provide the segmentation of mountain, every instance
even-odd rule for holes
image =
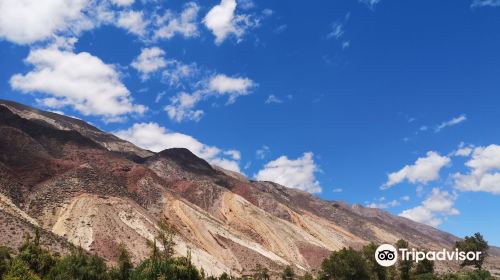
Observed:
[[[457,237],[434,228],[379,210],[337,201],[324,201],[310,194],[274,183],[253,181],[239,174],[212,166],[186,149],[177,148],[155,153],[140,148],[77,119],[36,109],[9,101],[0,100],[0,225],[0,244],[15,248],[21,244],[25,233],[32,233],[36,227],[41,228],[42,244],[63,254],[76,245],[113,263],[116,259],[117,246],[123,242],[137,262],[151,254],[146,242],[156,237],[158,221],[165,219],[175,230],[176,253],[182,255],[191,254],[193,263],[202,268],[209,275],[218,275],[224,272],[240,275],[249,274],[259,265],[276,272],[288,264],[303,272],[317,269],[322,261],[332,251],[348,246],[359,248],[368,242],[393,243],[401,238],[409,241],[412,246],[428,249],[452,248]],[[499,270],[498,249],[493,249],[489,264],[491,270]],[[441,270],[455,269],[457,264],[439,263]]]

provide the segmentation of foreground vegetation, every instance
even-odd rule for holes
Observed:
[[[187,257],[173,257],[174,251],[173,232],[167,224],[161,223],[160,232],[156,240],[149,244],[151,248],[151,256],[134,267],[129,254],[122,244],[118,249],[118,260],[116,266],[108,267],[104,260],[94,255],[90,255],[82,249],[77,249],[71,254],[67,256],[61,256],[51,253],[40,246],[40,238],[38,230],[33,238],[26,236],[25,243],[15,252],[11,252],[7,247],[0,247],[0,279],[7,280],[40,280],[44,279],[63,280],[190,280],[223,280],[242,279],[233,277],[225,273],[217,278],[212,276],[208,276],[202,271],[192,265],[189,252]],[[387,268],[378,265],[375,260],[375,252],[378,246],[371,242],[360,251],[347,248],[334,252],[322,263],[321,268],[314,276],[308,273],[301,276],[296,275],[292,267],[286,267],[280,275],[272,274],[265,268],[258,266],[253,274],[242,278],[261,280],[280,278],[284,280],[302,279],[307,280],[458,280],[485,280],[494,279],[489,272],[482,270],[484,257],[477,261],[461,263],[461,267],[472,267],[476,269],[453,274],[437,275],[434,271],[434,263],[430,261],[422,261],[417,264],[412,261],[401,261],[395,266]],[[456,247],[462,251],[483,251],[485,258],[488,248],[488,244],[479,233],[456,243]],[[408,247],[408,242],[400,240],[395,244],[397,248]]]

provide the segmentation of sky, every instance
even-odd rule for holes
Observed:
[[[500,191],[500,0],[419,1],[372,0],[302,1],[226,0],[186,1],[134,0],[0,0],[0,97],[81,119],[151,151],[183,146],[214,165],[242,173],[251,179],[274,181],[290,187],[308,191],[326,200],[340,200],[378,208],[452,233],[461,237],[480,231],[492,245],[500,245],[500,224],[493,222],[498,220]]]

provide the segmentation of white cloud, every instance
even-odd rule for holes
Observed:
[[[251,0],[239,0],[239,5],[240,5],[242,9],[246,10],[251,9],[255,7],[255,3]]]
[[[439,132],[443,129],[447,127],[453,126],[463,122],[467,120],[466,116],[464,115],[460,115],[448,121],[443,122],[440,124],[435,128],[435,132]]]
[[[150,48],[143,48],[140,54],[131,64],[131,66],[141,73],[143,81],[149,78],[149,75],[167,66],[167,62],[164,57],[165,53],[163,50],[157,47],[152,47]]]
[[[443,191],[437,188],[434,188],[429,196],[422,203],[422,204],[413,208],[405,210],[401,213],[399,215],[406,218],[435,227],[439,226],[447,216],[458,215],[459,211],[453,207],[457,196],[451,194],[446,191]]]
[[[91,8],[89,1],[83,0],[47,0],[43,1],[37,0],[0,0],[0,38],[4,38],[12,42],[19,44],[29,44],[51,38],[55,33],[63,33],[69,31],[76,33],[93,27],[93,23],[86,17],[85,10]]]
[[[196,92],[191,94],[184,92],[180,92],[175,96],[171,98],[171,103],[165,107],[165,111],[166,111],[170,119],[180,122],[186,120],[199,121],[204,113],[202,110],[195,110],[194,107],[204,98],[202,92]]]
[[[267,8],[263,10],[262,9],[262,14],[267,17],[269,17],[273,15],[274,13],[274,11],[268,8]]]
[[[238,162],[234,161],[235,160],[224,159],[216,158],[218,159],[213,159],[210,163],[217,166],[221,167],[224,169],[237,172],[240,173],[242,173],[239,166]]]
[[[283,100],[280,99],[273,94],[272,94],[270,95],[269,95],[265,102],[265,104],[279,103],[283,103]]]
[[[473,149],[472,147],[462,147],[455,151],[454,155],[457,156],[466,157],[470,155],[472,153]]]
[[[179,88],[180,87],[184,87],[183,81],[188,80],[196,76],[199,71],[198,66],[194,63],[189,64],[185,64],[176,60],[172,59],[167,61],[166,69],[162,73],[162,77],[163,81],[171,87]]]
[[[240,96],[246,95],[250,93],[250,89],[254,86],[254,82],[247,78],[233,77],[229,77],[223,74],[219,74],[212,77],[209,82],[208,90],[216,93],[219,95],[227,95],[229,99],[228,98],[228,103],[234,103],[236,99]]]
[[[343,35],[345,31],[344,30],[344,26],[342,22],[334,22],[331,27],[332,29],[332,31],[326,35],[329,40],[331,38],[340,39]]]
[[[342,49],[344,50],[350,47],[350,43],[351,44],[349,40],[344,39],[345,31],[345,26],[347,23],[350,17],[350,13],[347,13],[344,17],[336,21],[331,24],[331,31],[326,35],[326,39],[334,39],[340,42]]]
[[[232,150],[225,151],[213,146],[206,145],[191,136],[185,134],[169,131],[156,123],[150,123],[137,123],[128,129],[115,132],[118,137],[131,142],[140,147],[156,152],[171,148],[187,148],[197,156],[206,160],[210,163],[232,171],[241,172],[236,157],[240,156],[238,151]]]
[[[386,209],[398,206],[400,205],[400,202],[397,200],[393,200],[388,202],[370,203],[365,206],[371,208]]]
[[[208,12],[203,21],[206,27],[216,36],[215,43],[219,45],[230,35],[234,35],[239,41],[244,34],[246,29],[251,27],[255,27],[259,25],[259,20],[254,19],[249,15],[241,14],[236,16],[235,12],[237,5],[236,0],[221,0],[220,4],[215,6]]]
[[[129,10],[131,11],[122,11],[118,13],[118,18],[116,24],[117,26],[125,29],[129,32],[136,35],[141,37],[146,35],[147,27],[149,23],[144,17],[144,13],[141,11],[135,11]]]
[[[314,174],[320,170],[315,163],[313,157],[313,153],[307,151],[302,157],[295,159],[289,159],[286,156],[282,156],[275,160],[269,162],[254,176],[257,180],[264,181],[272,181],[290,188],[294,188],[313,193],[317,193],[321,192],[321,187]]]
[[[181,92],[171,98],[171,103],[165,107],[165,109],[170,119],[180,122],[186,120],[199,121],[205,112],[199,109],[195,109],[196,105],[203,100],[213,97],[227,96],[228,100],[226,104],[231,104],[235,102],[238,97],[249,94],[252,87],[254,87],[254,82],[247,78],[231,77],[221,74],[213,76],[207,81],[200,83],[203,84],[203,88],[192,93]]]
[[[458,189],[462,191],[485,192],[496,194],[500,194],[500,146],[495,144],[484,147],[478,147],[473,150],[471,159],[464,164],[471,170],[468,174],[457,173],[453,175],[455,186]]]
[[[375,6],[382,1],[380,0],[359,0],[359,2],[364,4],[368,6],[371,10],[374,10]]]
[[[129,6],[133,4],[134,2],[134,0],[111,0],[112,3],[119,6]]]
[[[67,106],[71,106],[77,111],[85,115],[102,116],[111,121],[130,113],[144,113],[146,107],[134,104],[129,91],[121,81],[118,73],[112,65],[106,64],[98,58],[86,52],[77,53],[67,50],[60,50],[54,47],[32,50],[25,61],[33,66],[33,70],[25,74],[16,74],[10,78],[10,87],[23,93],[42,93],[43,97],[40,102],[50,108],[61,108]]]
[[[163,90],[162,92],[158,93],[155,99],[155,103],[159,103],[161,100],[166,94],[165,90],[164,92]]]
[[[462,141],[459,145],[458,149],[453,152],[452,153],[453,156],[467,157],[471,155],[474,149],[474,145],[470,145],[466,146]]]
[[[411,183],[420,183],[425,184],[431,181],[439,180],[439,173],[442,168],[450,163],[450,157],[442,156],[435,152],[431,151],[426,154],[426,157],[422,157],[417,159],[413,165],[407,165],[400,170],[396,172],[390,173],[388,176],[388,181],[381,187],[384,189],[389,188],[406,180],[407,180]]]
[[[199,34],[197,20],[199,10],[199,6],[194,2],[189,2],[184,6],[184,9],[179,15],[175,15],[172,11],[168,10],[166,12],[163,16],[157,18],[156,23],[159,29],[155,31],[154,36],[155,39],[169,39],[173,37],[177,34],[179,34],[186,38],[197,37]]]
[[[342,42],[342,49],[346,49],[350,47],[350,41],[346,41]]]
[[[195,76],[198,72],[198,66],[194,63],[190,64],[186,64],[174,59],[165,59],[165,52],[161,49],[157,47],[151,47],[149,48],[143,48],[140,54],[131,64],[133,68],[140,72],[143,80],[147,80],[151,74],[161,70],[162,81],[169,85],[171,87],[183,87],[182,81]]]
[[[282,24],[275,28],[273,32],[277,34],[280,34],[286,31],[288,27],[288,25],[286,24]]]
[[[268,146],[264,145],[261,148],[256,151],[256,157],[261,160],[267,157],[270,152],[270,148]]]
[[[331,191],[334,193],[339,193],[343,192],[343,189],[341,188],[336,188]]]
[[[472,7],[499,7],[500,5],[500,0],[473,0],[471,6]]]
[[[396,207],[402,204],[400,203],[402,202],[406,202],[410,200],[410,197],[408,196],[404,196],[400,198],[400,200],[395,199],[391,201],[387,201],[385,197],[382,197],[377,200],[379,201],[371,202],[373,203],[366,202],[366,207],[372,208],[385,209]]]
[[[224,152],[224,156],[225,155],[231,156],[234,160],[240,160],[241,158],[241,153],[239,151],[235,150],[228,150]]]

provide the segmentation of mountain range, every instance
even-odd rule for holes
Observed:
[[[308,193],[271,182],[254,181],[240,174],[211,165],[185,148],[173,148],[156,153],[140,148],[109,133],[104,132],[81,120],[50,112],[43,111],[10,101],[0,99],[0,243],[16,249],[23,241],[24,235],[40,228],[43,245],[64,255],[77,245],[111,263],[116,262],[118,245],[123,242],[136,263],[151,253],[146,241],[152,241],[158,232],[158,221],[165,220],[175,231],[175,252],[180,255],[191,254],[192,262],[210,276],[226,272],[236,275],[250,274],[258,265],[277,272],[287,265],[292,265],[298,272],[315,271],[330,252],[345,247],[360,248],[369,242],[381,243],[394,243],[399,239],[407,239],[412,246],[429,250],[451,249],[459,238],[435,228],[377,209],[348,204],[340,201],[326,201]],[[498,273],[500,269],[500,249],[491,248],[487,266],[490,271]],[[438,269],[444,271],[457,269],[459,265],[452,263],[438,263]]]

